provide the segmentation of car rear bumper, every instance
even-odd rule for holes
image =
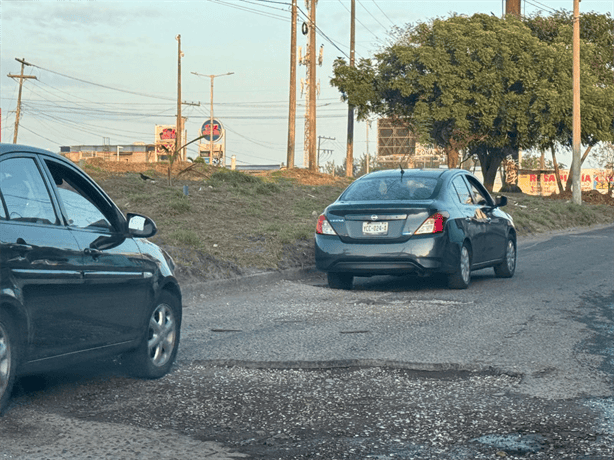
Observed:
[[[321,271],[349,273],[358,276],[391,275],[399,275],[413,273],[424,275],[437,272],[449,273],[454,269],[455,265],[454,261],[458,259],[458,249],[455,244],[450,244],[445,234],[434,236],[414,237],[405,242],[388,244],[354,244],[342,242],[339,237],[332,235],[316,235],[315,242],[315,250],[316,268]]]

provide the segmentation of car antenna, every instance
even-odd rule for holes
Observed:
[[[399,164],[401,176],[402,178],[404,174],[404,169],[402,168],[402,164],[401,163]]]

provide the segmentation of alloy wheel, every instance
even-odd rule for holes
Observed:
[[[148,351],[152,364],[159,367],[165,365],[171,358],[175,347],[176,333],[176,321],[171,307],[165,304],[160,304],[153,312],[149,322],[148,347]]]
[[[470,259],[469,252],[466,246],[463,246],[461,250],[460,259],[460,270],[462,279],[465,284],[469,284],[470,280]]]

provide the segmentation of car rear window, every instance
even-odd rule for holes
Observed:
[[[344,201],[397,201],[420,200],[427,200],[432,198],[438,182],[437,178],[423,177],[402,177],[399,173],[399,177],[379,177],[367,178],[357,181],[350,186],[340,198]]]

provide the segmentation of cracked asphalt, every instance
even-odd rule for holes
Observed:
[[[0,421],[0,459],[87,458],[175,458],[354,459],[373,458],[434,459],[530,458],[541,459],[610,459],[614,457],[614,299],[613,287],[614,234],[612,226],[589,230],[578,230],[524,239],[520,242],[517,276],[508,280],[496,279],[491,270],[475,272],[468,291],[449,291],[442,280],[414,278],[360,278],[353,292],[328,290],[321,274],[305,273],[290,279],[266,275],[229,283],[214,283],[186,287],[181,349],[173,372],[159,381],[141,381],[125,377],[121,360],[86,365],[66,371],[20,379],[7,414]]]

